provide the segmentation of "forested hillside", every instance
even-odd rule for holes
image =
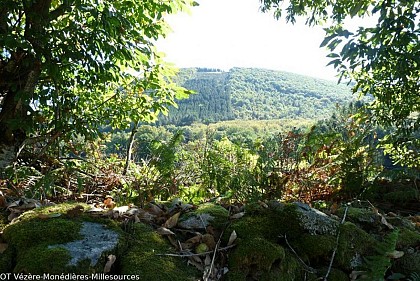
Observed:
[[[285,72],[252,68],[234,68],[227,72],[216,69],[198,68],[181,69],[178,78],[178,83],[188,89],[195,91],[196,95],[191,95],[189,99],[180,101],[178,108],[171,108],[169,116],[161,119],[160,124],[188,125],[194,122],[202,122],[207,123],[234,119],[251,120],[261,120],[287,118],[305,118],[318,119],[328,117],[337,104],[346,104],[352,99],[350,88],[344,85],[338,85],[334,82],[309,77]]]

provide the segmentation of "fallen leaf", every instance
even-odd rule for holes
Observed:
[[[196,267],[199,271],[204,271],[204,268],[202,264],[197,262],[190,257],[188,260],[187,264],[191,264]]]
[[[362,280],[365,276],[366,278],[366,271],[352,271],[349,276],[351,281],[361,280],[359,278],[359,276]]]
[[[92,207],[88,210],[85,212],[94,213],[102,213],[105,211],[101,208],[95,207],[94,206]]]
[[[6,243],[0,243],[0,254],[1,254],[8,248],[8,244]]]
[[[230,219],[237,219],[242,218],[245,214],[245,212],[241,212],[236,214],[235,214],[231,216],[230,215]]]
[[[227,246],[229,246],[233,244],[237,237],[236,231],[234,230],[233,230],[229,238],[229,240]]]
[[[390,224],[389,224],[385,218],[382,214],[378,214],[381,216],[381,223],[385,225],[390,229],[391,229],[391,230],[395,228]]]
[[[5,197],[2,195],[0,195],[0,208],[4,208],[8,205],[7,204]]]
[[[182,212],[179,212],[177,213],[172,216],[164,223],[163,227],[170,228],[168,229],[172,228],[177,225],[178,220],[181,213]]]
[[[179,243],[180,242],[173,237],[175,236],[169,235],[167,236],[166,236],[170,242],[177,250],[182,250],[179,248],[183,246]]]
[[[8,217],[8,220],[11,221],[16,218],[19,217],[22,212],[18,210],[10,209],[11,212]]]
[[[153,203],[149,203],[145,208],[145,212],[146,211],[151,214],[157,216],[159,216],[163,214],[163,210],[161,208],[154,204]]]
[[[59,217],[62,215],[59,213],[53,213],[51,214],[40,214],[39,213],[38,218],[43,219],[47,219]]]
[[[403,251],[399,251],[395,250],[391,252],[387,252],[386,255],[387,257],[395,259],[402,258],[400,257],[404,256],[404,252]]]
[[[116,260],[116,256],[114,255],[109,255],[108,258],[108,260],[104,267],[104,273],[109,273],[111,270],[112,265],[114,264]]]
[[[105,208],[111,209],[115,207],[116,205],[116,204],[111,197],[109,197],[105,199],[103,203],[104,203]]]
[[[156,232],[161,235],[175,235],[175,233],[168,229],[164,227],[159,227],[161,228],[156,229]]]
[[[209,254],[208,253],[205,257],[205,258],[204,262],[205,266],[209,266],[210,265],[212,260]]]
[[[200,243],[203,235],[199,233],[197,235],[185,241],[185,243],[198,244]]]

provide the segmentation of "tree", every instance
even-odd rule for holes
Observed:
[[[374,100],[371,105],[378,123],[395,128],[394,132],[385,139],[388,144],[388,151],[397,153],[401,159],[401,147],[406,155],[402,157],[405,164],[420,167],[420,141],[415,137],[415,133],[419,131],[420,125],[420,63],[420,2],[413,0],[399,1],[395,0],[353,1],[342,0],[328,1],[321,0],[311,1],[291,1],[286,9],[286,20],[294,23],[297,16],[305,16],[307,25],[328,24],[325,29],[326,35],[321,45],[327,47],[331,52],[328,56],[332,59],[330,63],[340,72],[340,79],[346,79],[355,81],[353,92],[373,96]],[[346,30],[344,21],[349,18],[366,17],[377,19],[376,25],[360,27],[355,31]],[[281,0],[262,0],[262,12],[273,11],[276,18],[280,18],[282,14]]]
[[[156,0],[144,1],[128,0],[122,1],[100,0],[1,0],[0,15],[0,159],[10,158],[12,149],[35,141],[47,149],[59,139],[68,140],[75,134],[79,134],[87,138],[95,136],[100,125],[106,124],[118,127],[126,127],[133,121],[153,121],[159,112],[166,112],[168,105],[174,105],[175,98],[181,98],[187,93],[184,89],[176,86],[169,78],[174,72],[164,64],[154,46],[154,41],[167,32],[168,28],[164,20],[164,15],[186,9],[192,2],[188,0]]]

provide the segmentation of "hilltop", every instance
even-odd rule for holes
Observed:
[[[198,68],[181,69],[176,80],[181,86],[197,92],[188,99],[179,101],[179,108],[171,108],[169,116],[160,119],[159,124],[189,125],[194,122],[209,123],[228,120],[268,120],[288,118],[293,119],[322,119],[330,116],[337,104],[342,105],[349,103],[352,99],[350,87],[330,81],[310,77],[286,72],[253,68],[234,68],[228,71],[223,71],[218,69]]]

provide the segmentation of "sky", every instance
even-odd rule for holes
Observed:
[[[329,80],[337,80],[335,69],[331,66],[326,66],[329,61],[326,57],[328,51],[319,47],[324,37],[324,30],[320,27],[309,27],[304,25],[303,21],[294,25],[287,23],[283,17],[278,21],[269,13],[265,14],[259,11],[259,0],[196,0],[201,5],[191,8],[191,14],[183,13],[169,16],[167,20],[173,31],[164,39],[160,39],[157,43],[158,50],[166,53],[166,61],[172,62],[178,67],[202,67],[217,68],[228,70],[233,67],[252,67],[286,71]]]

